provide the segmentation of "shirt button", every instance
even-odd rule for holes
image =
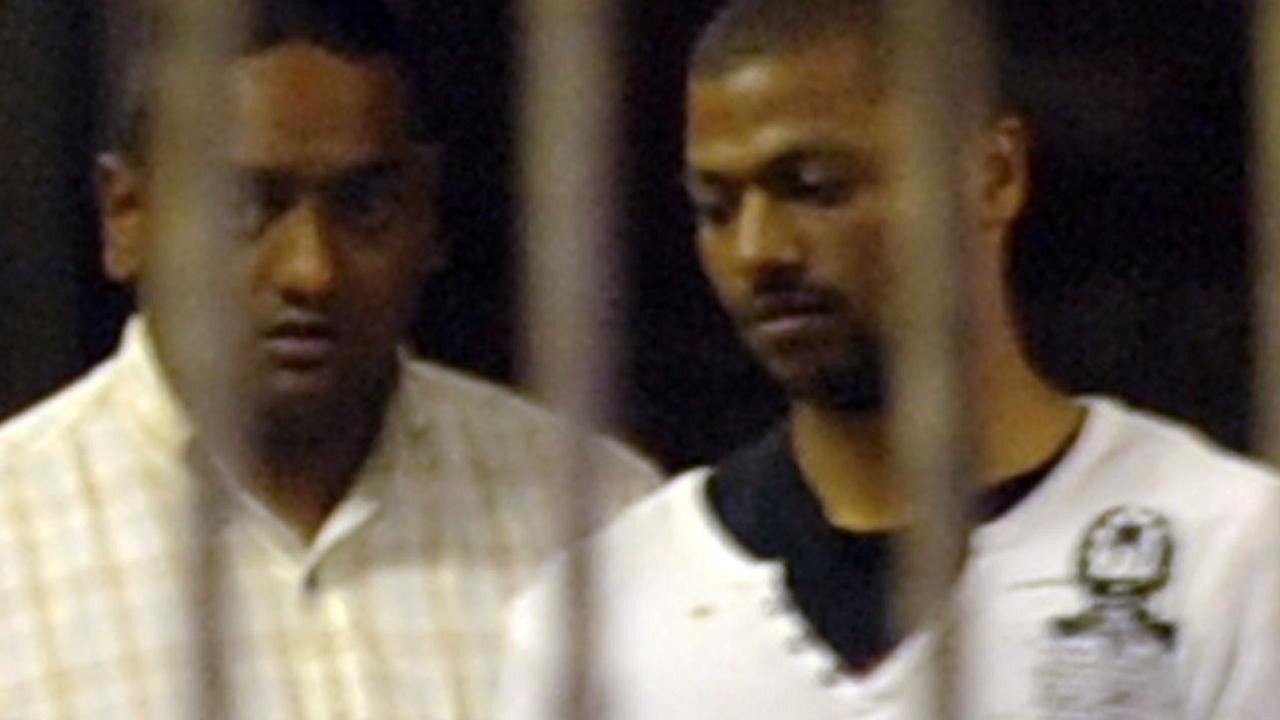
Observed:
[[[784,598],[776,596],[770,596],[763,600],[762,605],[764,612],[769,616],[778,616],[786,614],[790,611],[790,603]]]
[[[795,653],[805,652],[813,647],[816,641],[816,637],[811,630],[806,630],[789,638],[786,643],[786,647],[790,652]]]
[[[821,673],[819,677],[819,684],[825,688],[833,688],[841,683],[843,679],[843,675],[839,668],[835,667],[830,667]]]

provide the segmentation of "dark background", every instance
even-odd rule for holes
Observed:
[[[1246,126],[1248,8],[1236,0],[1009,1],[1002,25],[1021,55],[1038,134],[1033,209],[1024,224],[1012,263],[1032,353],[1050,375],[1073,390],[1110,392],[1190,420],[1231,445],[1244,446],[1249,434]],[[0,9],[0,417],[16,411],[63,383],[109,351],[128,308],[127,295],[106,285],[99,274],[91,188],[95,122],[102,95],[103,4],[89,1],[5,0]],[[777,395],[739,348],[698,275],[678,182],[684,48],[716,4],[708,0],[632,0],[621,5],[626,65],[624,146],[617,157],[626,185],[623,237],[630,286],[620,328],[630,352],[622,374],[617,430],[673,466],[712,459],[768,423],[780,407]],[[452,269],[425,291],[415,338],[427,354],[505,380],[515,373],[512,249],[515,212],[511,190],[515,167],[513,42],[516,10],[506,0],[399,1],[428,61],[449,148],[444,213],[455,256]]]

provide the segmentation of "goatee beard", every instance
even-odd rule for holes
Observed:
[[[805,399],[827,409],[844,413],[862,415],[883,413],[887,408],[888,400],[888,384],[877,363],[876,368],[860,368],[858,371],[828,374],[816,379],[815,383],[804,392]]]

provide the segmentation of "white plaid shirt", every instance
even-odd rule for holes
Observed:
[[[0,718],[192,718],[198,664],[193,622],[194,587],[192,528],[208,525],[222,563],[218,634],[227,718],[428,718],[432,720],[487,720],[504,606],[535,568],[567,540],[558,513],[568,495],[562,423],[504,390],[429,364],[407,361],[378,444],[352,489],[308,546],[232,482],[211,482],[188,462],[191,434],[158,372],[142,322],[132,322],[116,356],[70,388],[0,428]],[[614,443],[593,440],[603,484],[600,521],[658,482],[656,469]],[[214,520],[192,523],[196,478],[221,492],[223,512]]]

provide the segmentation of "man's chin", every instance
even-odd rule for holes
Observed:
[[[794,363],[772,362],[767,365],[767,369],[791,401],[811,404],[825,409],[854,414],[878,414],[887,409],[887,384],[878,364],[857,368],[842,367],[838,369],[819,366],[798,366]]]
[[[285,401],[296,399],[299,403],[319,400],[337,393],[337,374],[332,366],[298,367],[272,369],[266,380],[264,389],[266,397],[273,397]]]
[[[384,373],[358,373],[349,365],[326,363],[312,366],[278,366],[267,368],[255,381],[255,405],[264,418],[305,425],[312,424],[363,422],[366,415],[379,413],[394,384]]]
[[[284,369],[276,368],[259,381],[254,403],[263,416],[279,418],[287,418],[293,421],[305,421],[308,416],[325,413],[340,404],[342,394],[336,373],[332,368]]]

